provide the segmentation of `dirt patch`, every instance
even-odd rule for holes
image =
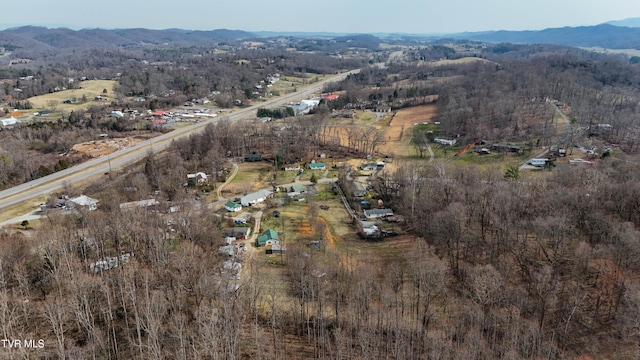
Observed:
[[[305,214],[301,213],[291,212],[281,212],[281,214],[287,216],[294,221],[297,222],[299,221],[299,225],[297,229],[300,239],[316,239],[316,232],[320,228],[312,226],[309,220],[304,219]],[[322,235],[322,239],[325,240],[326,244],[329,248],[335,248],[336,242],[331,231],[331,229],[327,221],[323,217],[317,216],[316,220],[323,228]],[[308,211],[308,205],[306,208]]]
[[[127,138],[104,139],[81,143],[73,146],[72,150],[79,153],[87,155],[94,158],[110,154],[116,151],[134,146],[145,140],[138,138],[127,137]]]
[[[329,226],[327,222],[324,218],[318,216],[317,220],[324,225],[325,229],[324,233],[324,237],[326,241],[327,246],[330,248],[335,248],[336,244],[335,239],[334,239]]]
[[[300,224],[300,226],[298,230],[301,234],[306,235],[312,235],[314,231],[313,230],[308,220],[302,220]]]

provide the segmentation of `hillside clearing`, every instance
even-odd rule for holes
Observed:
[[[60,91],[38,96],[32,97],[28,99],[35,109],[46,109],[54,111],[69,112],[76,110],[87,110],[91,105],[102,104],[115,94],[114,88],[118,82],[111,80],[90,80],[81,82],[81,88]],[[106,97],[107,100],[94,101],[96,96]],[[71,100],[75,98],[77,102],[69,104],[64,103],[65,100]],[[83,95],[87,101],[82,102]],[[107,93],[102,92],[106,89]],[[56,104],[53,106],[52,102]]]

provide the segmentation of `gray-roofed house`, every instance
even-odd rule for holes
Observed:
[[[67,207],[85,207],[89,209],[90,210],[96,210],[98,201],[99,200],[91,198],[85,195],[82,195],[77,197],[69,199],[66,203]]]
[[[232,227],[234,228],[229,228],[225,229],[224,233],[225,237],[230,238],[234,238],[237,240],[241,240],[248,239],[251,233],[251,227]]]
[[[247,207],[245,206],[250,206],[263,202],[272,195],[272,192],[268,190],[263,189],[252,193],[248,194],[241,198],[241,205]]]
[[[370,219],[375,219],[384,218],[388,216],[393,216],[393,212],[392,210],[387,208],[382,208],[384,209],[375,209],[365,210],[363,211],[365,218]]]

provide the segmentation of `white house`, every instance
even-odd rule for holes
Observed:
[[[193,180],[197,184],[202,184],[207,182],[208,180],[208,178],[206,174],[202,172],[198,172],[194,174],[187,174],[187,179],[189,180]]]
[[[295,163],[291,164],[287,164],[284,166],[284,170],[287,171],[299,171],[301,168],[299,163]]]
[[[272,195],[272,192],[268,190],[263,189],[256,192],[248,194],[241,198],[241,205],[246,207],[247,206],[255,205],[255,204],[263,202],[270,196]]]

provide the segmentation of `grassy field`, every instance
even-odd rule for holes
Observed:
[[[281,76],[279,81],[276,82],[270,89],[271,92],[277,92],[282,95],[296,91],[297,87],[300,87],[309,84],[323,80],[332,75],[305,74],[307,75],[305,77],[297,76]]]
[[[368,124],[376,120],[377,117],[375,113],[368,111],[356,111],[354,114],[356,120],[355,124]]]
[[[279,171],[277,176],[276,179],[276,184],[279,185],[286,184],[294,182],[296,177],[298,173],[298,171],[286,171],[283,170]]]
[[[225,188],[236,194],[246,193],[254,191],[258,189],[264,188],[269,186],[269,178],[272,174],[272,168],[269,164],[261,162],[246,162],[238,165],[239,169],[237,174],[231,182]]]
[[[325,170],[310,170],[306,169],[303,173],[300,178],[301,181],[310,181],[311,178],[314,173],[317,180],[321,179],[323,174],[324,174]]]
[[[27,214],[39,208],[39,205],[46,202],[46,196],[42,196],[15,205],[11,207],[5,208],[0,214],[0,221],[4,221],[20,216]]]
[[[89,80],[81,83],[81,89],[66,90],[48,94],[32,97],[29,100],[35,109],[44,109],[53,110],[51,106],[52,102],[56,102],[56,111],[68,113],[74,110],[82,109],[86,109],[99,102],[94,101],[94,96],[107,96],[108,99],[114,96],[114,87],[118,82],[110,80]],[[64,104],[63,101],[76,98],[78,102],[71,104]],[[80,102],[84,95],[88,101]],[[108,90],[106,94],[102,93],[104,89]]]

